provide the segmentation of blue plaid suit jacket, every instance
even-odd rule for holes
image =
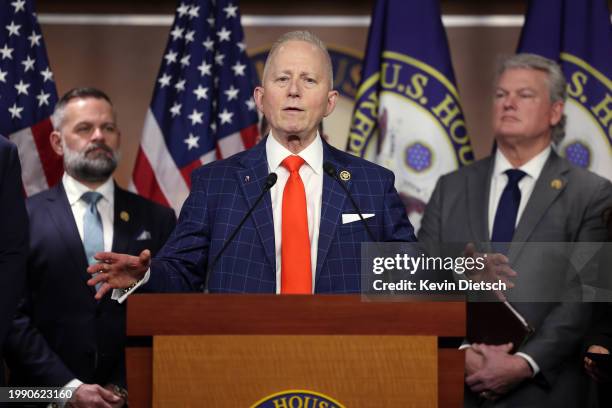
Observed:
[[[163,249],[152,262],[150,279],[142,290],[158,292],[175,292],[200,291],[207,285],[210,292],[243,293],[276,293],[276,267],[273,216],[270,194],[268,192],[223,254],[212,271],[208,270],[225,242],[260,194],[269,172],[264,140],[255,147],[226,159],[203,166],[193,172],[191,193],[183,205],[177,226]],[[340,185],[329,176],[324,175],[315,287],[315,293],[353,293],[361,291],[360,264],[361,243],[370,240],[361,221],[342,225],[342,213],[357,213]],[[363,213],[374,213],[374,217],[366,220],[377,241],[417,241],[395,187],[393,173],[379,166],[336,149],[324,142],[324,161],[330,162],[336,169],[349,171],[352,177],[345,183]]]

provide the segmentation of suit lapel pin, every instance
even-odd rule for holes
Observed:
[[[556,189],[554,190],[559,190],[562,188],[563,184],[563,182],[559,179],[553,179],[550,184],[551,188]]]
[[[129,213],[126,211],[121,211],[120,213],[120,217],[124,222],[128,222],[130,218]]]
[[[350,172],[346,170],[344,170],[339,173],[339,176],[342,181],[346,181],[350,180],[351,176]]]
[[[247,174],[244,178],[244,182],[247,183],[250,181],[250,176],[248,175]]]

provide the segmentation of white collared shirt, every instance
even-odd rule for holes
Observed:
[[[514,168],[498,147],[496,150],[495,162],[490,184],[490,191],[488,207],[488,219],[489,237],[491,237],[493,229],[496,211],[504,189],[508,182],[508,177],[505,173],[506,170]],[[518,169],[523,171],[527,174],[519,181],[518,186],[521,192],[521,199],[518,210],[515,227],[517,226],[528,201],[533,191],[536,182],[552,150],[551,146],[549,146]]]
[[[550,145],[518,169],[523,171],[527,174],[519,181],[518,185],[521,195],[515,226],[517,226],[534,189],[536,183],[552,150]],[[498,147],[496,151],[494,168],[491,179],[488,212],[488,217],[489,237],[491,237],[493,229],[496,211],[504,189],[508,182],[508,177],[504,171],[514,168]],[[533,372],[533,376],[539,373],[540,369],[538,365],[532,357],[525,353],[517,351],[516,355],[525,359],[531,367]]]
[[[322,199],[323,177],[323,144],[318,134],[313,142],[298,154],[305,162],[300,169],[299,173],[304,185],[307,203],[308,228],[310,241],[311,253],[312,288],[314,293],[316,275],[317,255]],[[276,268],[276,293],[279,294],[281,289],[281,272],[282,200],[285,185],[291,173],[280,164],[286,157],[293,154],[276,140],[270,132],[266,140],[266,155],[270,172],[275,172],[278,177],[276,184],[270,190],[273,215],[275,246]]]
[[[103,231],[104,251],[111,251],[113,239],[114,205],[114,184],[111,177],[95,190],[92,190],[66,173],[65,172],[62,181],[77,227],[81,241],[83,241],[83,231],[84,227],[83,218],[87,209],[88,205],[81,197],[85,192],[92,191],[100,193],[102,197],[97,203],[97,208],[102,220]]]
[[[62,179],[63,185],[77,228],[82,243],[84,226],[83,218],[87,209],[88,205],[82,198],[83,194],[89,191],[99,192],[102,196],[96,205],[102,221],[103,233],[104,251],[111,251],[113,239],[114,207],[114,192],[115,192],[113,179],[109,177],[109,179],[96,189],[92,190],[65,172]],[[63,389],[72,389],[73,393],[83,382],[76,378],[68,382]],[[61,407],[65,406],[67,400],[63,399],[58,401]]]

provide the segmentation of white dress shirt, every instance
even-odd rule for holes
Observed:
[[[64,173],[62,181],[73,216],[76,223],[81,242],[83,242],[83,236],[84,224],[83,219],[89,204],[82,200],[82,195],[87,192],[92,191],[99,192],[102,196],[96,205],[102,221],[103,233],[104,251],[111,251],[113,239],[114,207],[114,183],[111,177],[99,187],[93,190],[78,181],[66,173]],[[76,378],[65,384],[64,389],[72,389],[73,393],[83,382]],[[67,399],[62,399],[57,401],[62,408],[66,403]]]
[[[517,226],[534,189],[535,184],[540,175],[552,149],[550,145],[518,169],[527,174],[519,181],[518,185],[521,195],[515,226]],[[496,211],[504,189],[508,182],[508,177],[505,173],[506,170],[514,168],[498,147],[496,150],[495,163],[491,179],[488,212],[488,217],[489,237],[493,236],[492,235]],[[538,365],[532,357],[527,354],[518,351],[516,355],[524,358],[532,368],[534,377],[540,370]]]
[[[496,213],[499,202],[504,189],[508,182],[508,176],[503,172],[514,168],[503,154],[500,149],[496,149],[495,162],[491,179],[489,200],[488,207],[488,217],[489,237],[491,237]],[[519,181],[518,186],[521,193],[521,199],[518,210],[515,227],[517,226],[528,201],[533,191],[536,182],[551,152],[552,148],[549,146],[518,169],[527,174]]]
[[[316,275],[317,255],[322,199],[323,177],[323,144],[318,134],[313,142],[297,155],[306,161],[300,168],[299,173],[304,185],[307,203],[308,228],[310,241],[311,255],[312,288],[314,293]],[[273,215],[276,263],[276,293],[280,295],[281,285],[281,269],[282,203],[284,188],[291,173],[280,163],[287,157],[293,154],[276,140],[270,133],[266,140],[266,155],[270,172],[275,172],[278,177],[276,184],[270,190]]]
[[[106,182],[96,189],[92,190],[66,173],[65,172],[62,181],[77,227],[81,241],[83,241],[83,232],[84,226],[83,219],[89,204],[88,204],[81,198],[83,194],[89,191],[94,191],[99,193],[103,196],[97,203],[97,208],[101,218],[103,230],[104,251],[111,251],[112,247],[113,237],[114,207],[114,186],[113,179],[109,178]]]

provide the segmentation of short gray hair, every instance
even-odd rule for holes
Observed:
[[[101,90],[91,87],[78,87],[70,90],[64,94],[56,104],[54,110],[52,117],[52,122],[54,130],[59,131],[63,124],[65,109],[68,103],[74,99],[92,98],[97,99],[101,99],[107,101],[111,107],[115,121],[116,119],[116,113],[112,102],[109,96]]]
[[[333,80],[334,82],[332,62],[330,55],[326,46],[323,41],[310,31],[301,30],[299,31],[294,31],[288,32],[280,36],[272,46],[266,60],[263,71],[263,78],[265,78],[268,70],[270,62],[280,47],[286,43],[292,41],[301,41],[309,43],[320,49],[324,54],[328,68],[327,69],[330,80],[330,89],[333,89]]]
[[[506,71],[512,69],[531,69],[541,71],[547,74],[547,82],[549,90],[549,96],[552,103],[560,101],[565,102],[567,98],[566,81],[560,66],[554,61],[536,54],[524,53],[521,53],[507,57],[501,58],[499,61],[495,79],[496,84],[499,80],[500,76]],[[561,143],[565,135],[566,115],[563,114],[558,124],[552,127],[551,133],[553,142],[557,145]]]

